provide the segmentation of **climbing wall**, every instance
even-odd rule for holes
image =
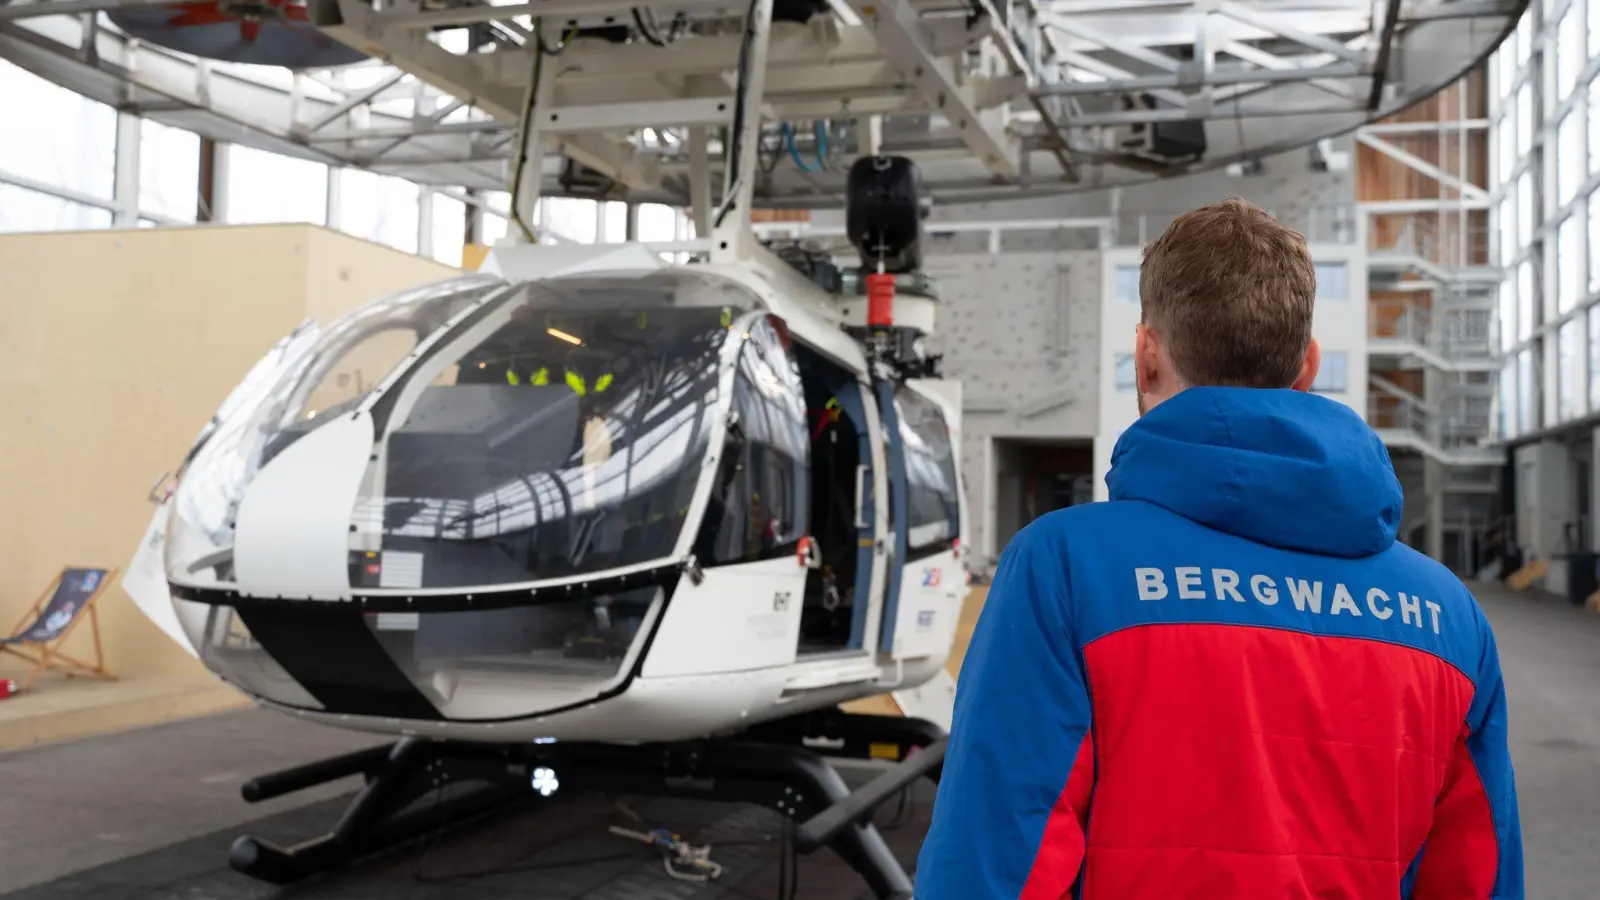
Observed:
[[[1100,277],[1101,253],[1080,250],[1048,253],[952,254],[931,257],[926,268],[939,282],[944,305],[938,334],[931,340],[932,352],[945,354],[945,375],[964,384],[962,464],[971,511],[969,545],[982,549],[992,486],[988,447],[993,438],[1089,439],[1094,436],[1097,420]]]

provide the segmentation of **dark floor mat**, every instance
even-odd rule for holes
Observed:
[[[233,839],[244,832],[282,844],[291,844],[325,831],[337,819],[348,799],[321,802],[0,896],[0,900],[398,900],[722,900],[779,898],[784,822],[776,813],[749,805],[575,794],[515,807],[475,823],[364,861],[346,869],[286,888],[273,887],[234,873],[226,863]],[[608,832],[612,824],[642,831],[656,826],[679,833],[696,845],[711,844],[711,859],[724,868],[716,882],[679,881],[667,874],[658,851]],[[865,882],[829,850],[799,857],[796,900],[848,900],[871,897]],[[925,781],[903,803],[889,802],[877,818],[888,842],[909,873],[928,823],[933,790]]]

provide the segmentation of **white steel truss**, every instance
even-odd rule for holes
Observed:
[[[873,149],[914,157],[936,202],[962,202],[1105,188],[1218,167],[1299,147],[1371,122],[1438,90],[1485,57],[1513,26],[1528,0],[773,0],[755,115],[762,123],[744,183],[764,206],[838,206],[850,158]],[[169,0],[0,0],[0,57],[119,108],[218,139],[440,185],[503,190],[532,130],[537,136],[537,192],[707,206],[694,188],[728,181],[731,113],[736,105],[749,0],[511,0],[307,0],[310,19],[321,30],[372,59],[340,70],[275,73],[187,56],[127,37],[99,13],[141,6],[170,6]],[[547,81],[536,97],[529,88],[537,72]],[[537,121],[522,125],[531,98]]]

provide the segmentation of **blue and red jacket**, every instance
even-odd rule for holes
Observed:
[[[1403,497],[1384,445],[1351,409],[1320,396],[1292,390],[1188,389],[1147,413],[1117,441],[1108,480],[1112,501],[1051,512],[1023,529],[1004,552],[961,673],[949,751],[915,879],[916,900],[1221,900],[1446,900],[1523,897],[1520,827],[1507,738],[1506,701],[1493,633],[1475,600],[1450,571],[1395,541]]]

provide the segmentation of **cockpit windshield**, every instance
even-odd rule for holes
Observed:
[[[577,276],[513,285],[491,276],[469,276],[370,303],[334,323],[272,373],[272,381],[220,418],[190,463],[177,489],[167,544],[169,579],[190,588],[239,588],[235,564],[236,523],[247,488],[292,447],[331,423],[370,418],[372,442],[337,489],[354,494],[348,522],[349,586],[361,591],[451,589],[556,579],[662,560],[673,553],[709,446],[709,426],[718,403],[719,357],[731,324],[757,301],[744,287],[708,273],[667,270]],[[318,450],[313,470],[328,473],[337,461]]]
[[[375,453],[364,494],[355,511],[354,586],[360,588],[430,589],[519,583],[619,568],[662,559],[673,553],[703,466],[718,395],[718,363],[732,309],[646,305],[544,306],[537,290],[481,323],[475,323],[418,366],[426,387],[405,387]]]
[[[365,400],[388,373],[402,363],[418,344],[453,318],[507,285],[497,278],[475,275],[430,284],[375,301],[346,314],[322,332],[302,326],[281,345],[286,351],[263,372],[263,382],[243,385],[224,403],[187,460],[173,499],[166,551],[168,576],[179,583],[201,586],[222,586],[234,582],[232,555],[239,506],[245,492],[263,468],[291,444]],[[308,346],[295,335],[307,335],[315,341]]]

